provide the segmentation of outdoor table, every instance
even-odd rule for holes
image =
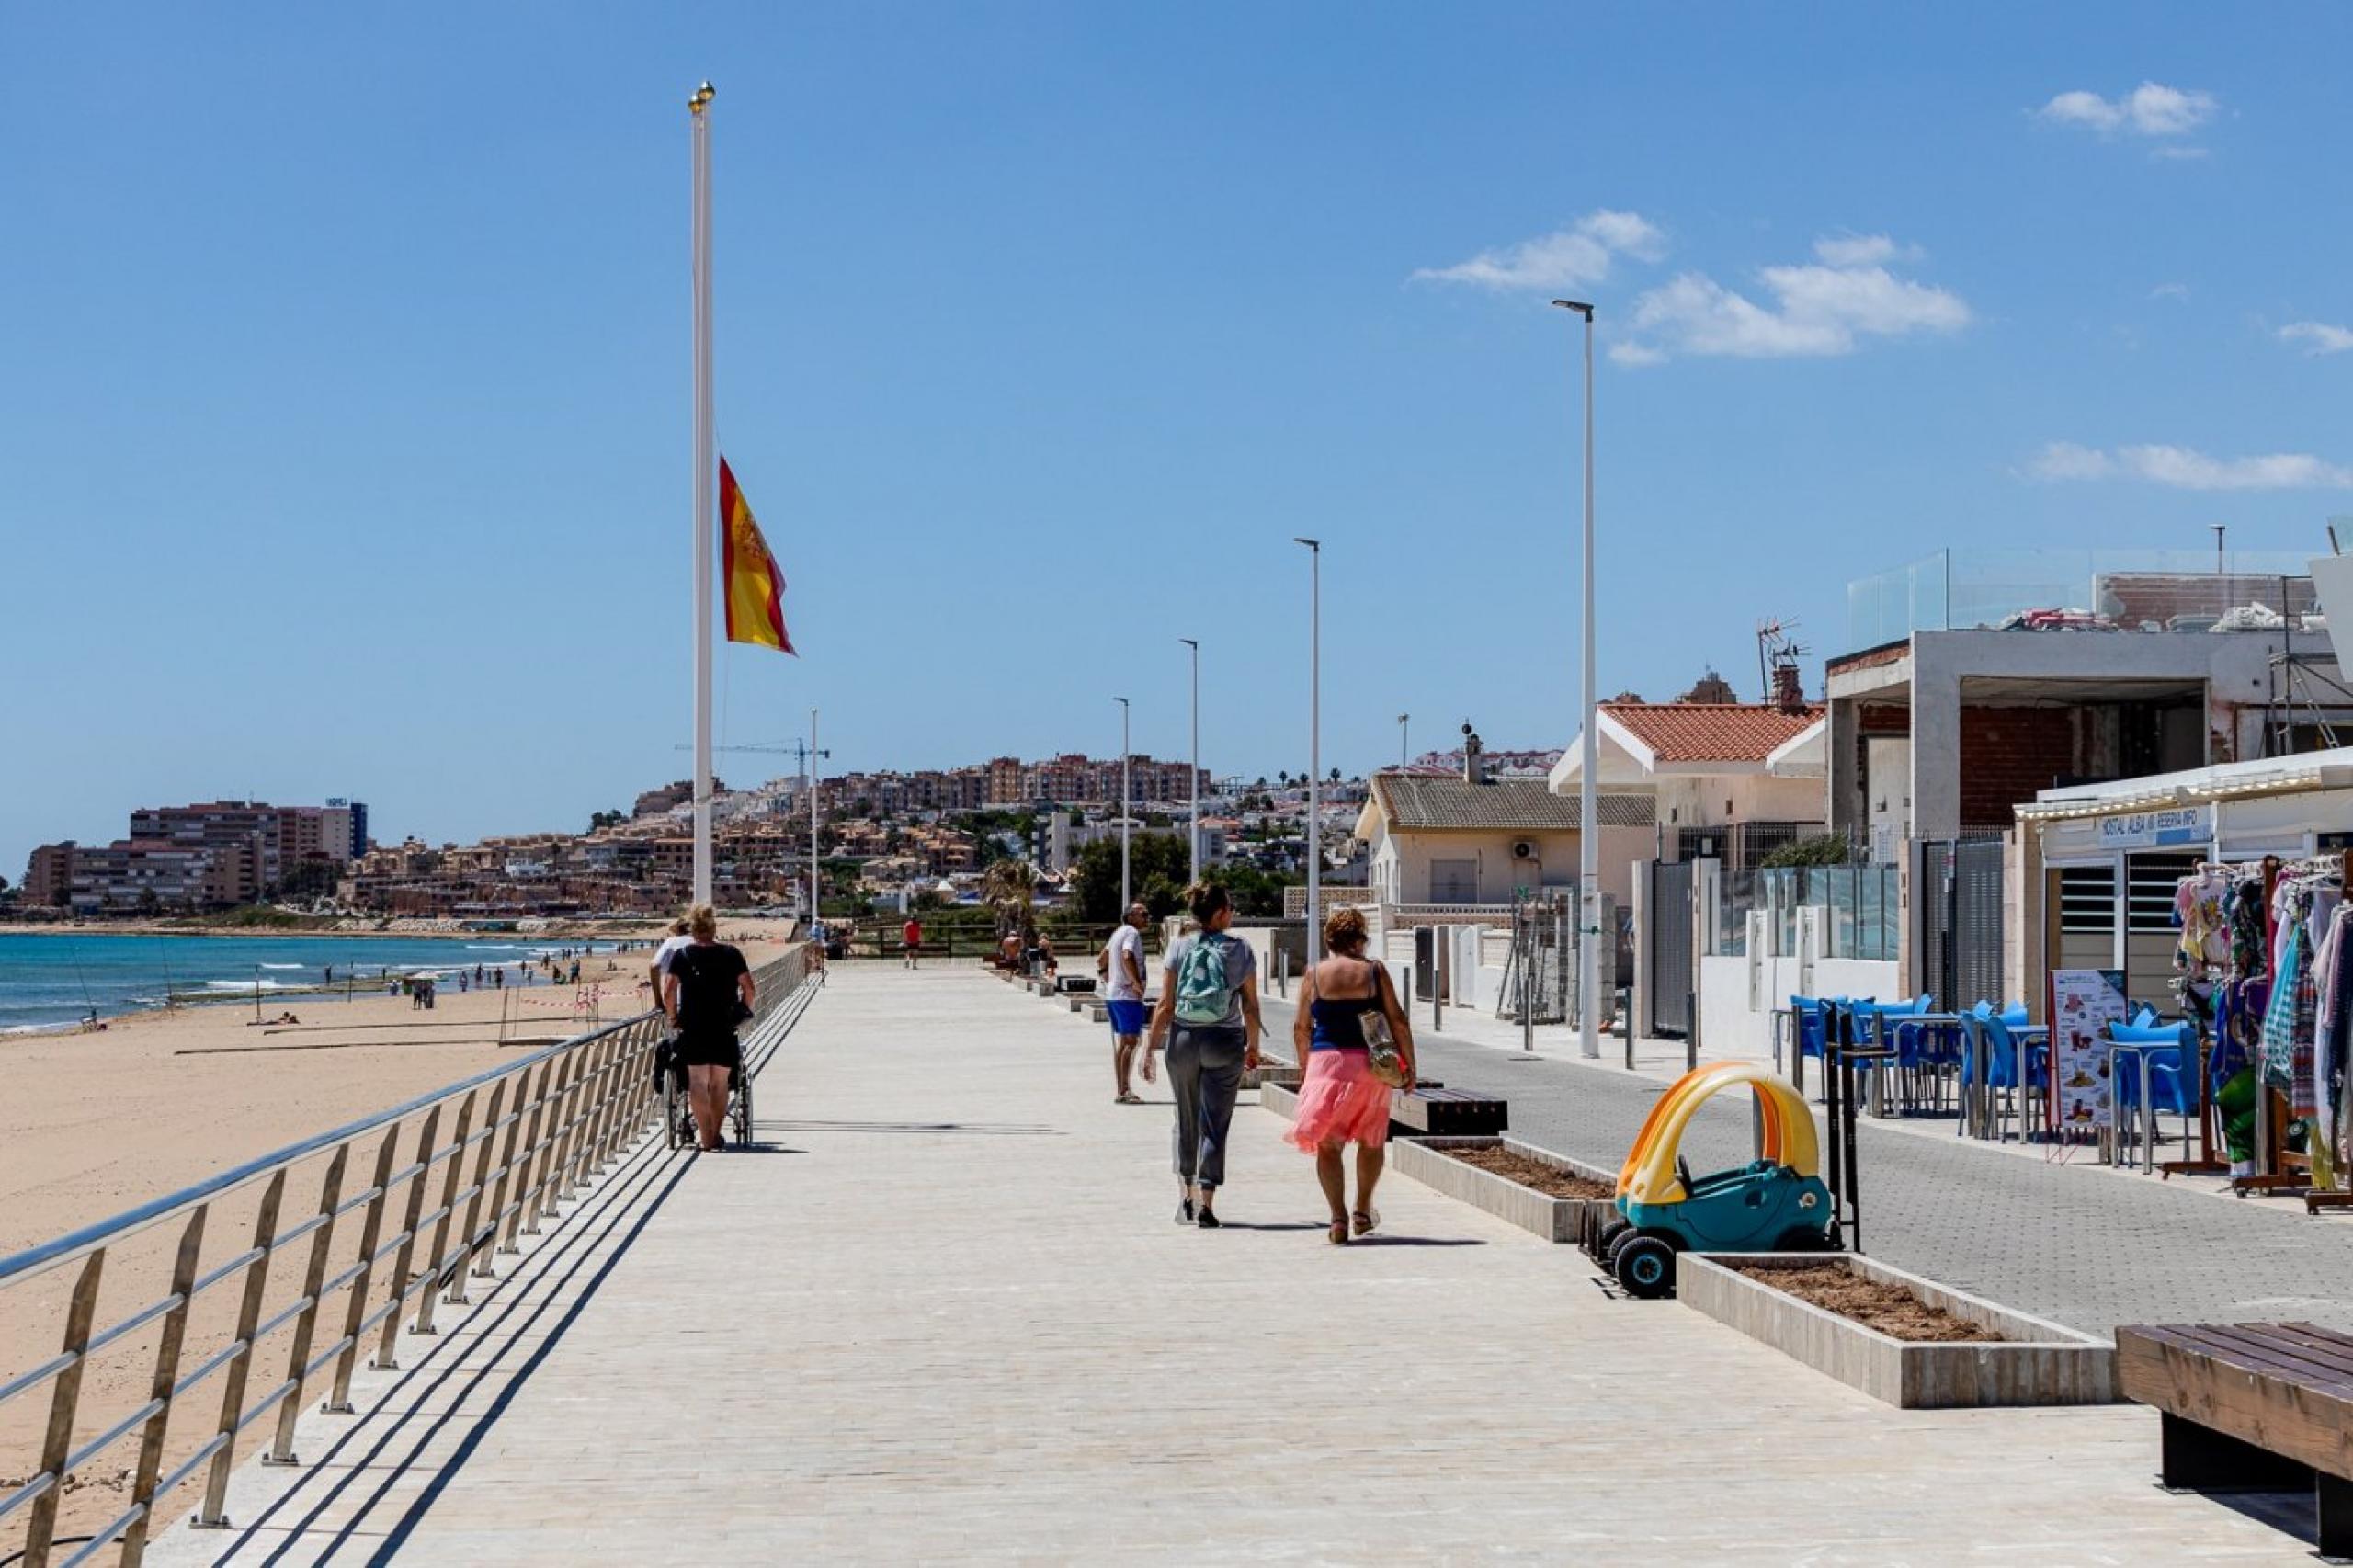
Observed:
[[[1915,1029],[1924,1034],[1942,1037],[1958,1030],[1962,1023],[1962,1015],[1949,1013],[1926,1013],[1897,1017],[1893,1020],[1893,1040],[1888,1043],[1899,1044],[1906,1029]]]
[[[1990,1065],[1987,1032],[1980,1031],[1970,1036],[1971,1082],[1963,1099],[1960,1134],[1983,1140],[1993,1138],[1992,1092],[1986,1081]],[[2026,1054],[2029,1045],[2047,1041],[2048,1026],[2016,1025],[2005,1026],[2018,1053],[2017,1074],[2022,1086],[2026,1070]],[[2021,1113],[2021,1142],[2025,1142],[2025,1129]]]

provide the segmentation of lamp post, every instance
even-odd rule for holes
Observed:
[[[1597,817],[1596,793],[1597,754],[1596,685],[1593,355],[1595,306],[1586,302],[1555,299],[1553,305],[1578,312],[1584,317],[1583,366],[1584,413],[1583,447],[1583,591],[1582,746],[1580,789],[1579,902],[1579,1053],[1589,1060],[1598,1058],[1600,918],[1597,882]],[[1630,1067],[1634,1045],[1629,1033],[1627,1048]]]
[[[1320,908],[1320,838],[1318,814],[1318,776],[1320,769],[1320,540],[1296,536],[1294,541],[1306,547],[1311,554],[1311,714],[1306,827],[1307,855],[1306,953],[1311,965],[1320,960],[1321,929]]]
[[[809,920],[812,926],[822,920],[821,895],[820,830],[817,758],[825,755],[817,748],[819,710],[813,707],[811,710],[810,737],[811,759],[806,772],[810,801],[811,843],[810,848],[811,870]]]
[[[1131,900],[1130,840],[1130,804],[1131,797],[1130,768],[1131,747],[1130,737],[1131,703],[1127,697],[1114,698],[1122,709],[1121,775],[1122,788],[1120,813],[1121,863],[1121,881],[1120,919],[1124,921]]]
[[[1190,710],[1191,746],[1189,785],[1190,807],[1189,858],[1189,884],[1199,884],[1201,874],[1201,847],[1199,744],[1199,644],[1197,639],[1180,638],[1179,642],[1190,651],[1191,680]]]
[[[1409,745],[1408,740],[1410,714],[1401,713],[1398,717],[1401,734],[1400,768],[1402,773],[1408,766]]]
[[[690,96],[694,411],[693,582],[694,585],[694,789],[692,801],[692,902],[702,904],[711,900],[713,858],[711,814],[712,532],[716,511],[712,493],[716,466],[712,410],[710,154],[707,110],[715,95],[707,80]]]

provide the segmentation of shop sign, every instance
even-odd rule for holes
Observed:
[[[2102,848],[2116,850],[2207,844],[2212,838],[2210,807],[2189,807],[2098,818],[2099,844]]]

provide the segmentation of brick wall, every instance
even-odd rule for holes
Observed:
[[[2008,825],[2014,822],[2013,806],[2031,800],[2061,777],[2081,774],[2083,713],[2072,708],[1984,707],[1964,705],[1961,712],[1960,822],[1967,827]]]

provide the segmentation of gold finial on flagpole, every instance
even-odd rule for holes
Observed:
[[[715,89],[709,81],[705,79],[688,99],[690,112],[699,116],[715,97]]]

